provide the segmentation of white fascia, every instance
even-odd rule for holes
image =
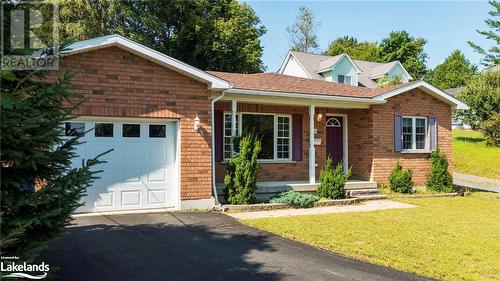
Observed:
[[[226,89],[230,87],[229,82],[178,60],[161,53],[129,39],[116,34],[91,39],[77,42],[70,45],[60,53],[64,55],[69,55],[76,54],[98,49],[114,46],[118,47],[144,58],[181,73],[194,79],[208,84],[209,89]]]

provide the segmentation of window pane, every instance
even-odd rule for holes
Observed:
[[[274,159],[274,115],[246,114],[242,115],[242,134],[252,133],[260,137],[261,137],[262,146],[262,150],[259,154],[259,159]]]
[[[404,133],[403,136],[403,149],[412,149],[412,134],[408,134]]]
[[[345,76],[345,84],[347,84],[351,85],[351,76]]]
[[[424,135],[420,134],[417,134],[416,137],[416,149],[425,149],[425,133]]]
[[[149,137],[152,138],[165,138],[166,136],[166,125],[149,125]]]
[[[95,126],[95,137],[113,137],[113,124],[111,123],[96,123]]]
[[[344,75],[338,75],[338,83],[344,83]]]
[[[422,118],[416,118],[416,143],[416,149],[425,149],[426,131],[426,125],[425,127],[426,120]]]
[[[412,119],[410,118],[403,118],[403,133],[410,133],[411,135],[412,131]]]
[[[231,133],[232,115],[230,114],[225,114],[224,117],[224,158],[227,159],[231,157],[231,150],[232,146],[231,137]],[[239,125],[238,127],[239,119],[239,115],[236,115],[236,135],[238,135]]]
[[[85,123],[68,122],[66,123],[65,124],[65,136],[76,136],[84,134],[85,130]]]
[[[278,118],[278,125],[277,148],[277,158],[280,159],[289,159],[290,153],[289,155],[290,143],[290,117],[280,116]]]
[[[425,134],[426,129],[425,126],[425,119],[418,118],[417,120],[416,118],[416,133],[419,134]]]
[[[122,136],[125,137],[133,137],[137,138],[140,137],[140,125],[138,124],[123,124],[122,129]]]

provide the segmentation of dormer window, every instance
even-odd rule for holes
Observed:
[[[352,84],[352,80],[351,76],[347,75],[338,75],[338,80],[337,78],[338,83],[341,83],[350,85]]]

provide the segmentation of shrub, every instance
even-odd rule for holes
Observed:
[[[427,188],[434,191],[441,192],[453,192],[453,182],[451,174],[448,171],[448,162],[446,156],[438,150],[431,153],[431,160],[432,164],[431,171],[428,177],[427,184]]]
[[[295,207],[306,208],[312,207],[315,204],[313,203],[319,200],[319,197],[314,195],[310,194],[301,193],[293,191],[286,191],[288,192],[283,192],[276,196],[272,198],[271,197],[270,203],[283,203],[291,205]]]
[[[492,115],[490,119],[485,121],[482,121],[479,126],[485,137],[486,145],[491,146],[499,146],[500,144],[500,113],[495,113],[497,114]]]
[[[391,172],[391,173],[388,178],[389,184],[391,191],[395,192],[404,193],[412,193],[413,191],[412,176],[412,170],[409,169],[405,171],[402,167],[399,162],[398,162],[395,167]]]
[[[226,186],[225,191],[226,201],[231,204],[251,204],[256,202],[256,190],[257,188],[256,181],[259,165],[257,161],[258,155],[261,150],[261,142],[259,138],[254,135],[250,134],[238,139],[238,151],[228,160],[224,182]]]
[[[324,169],[320,173],[320,183],[317,190],[317,195],[322,198],[337,199],[341,199],[345,198],[345,190],[344,188],[345,184],[351,175],[351,168],[343,175],[343,165],[341,161],[334,170],[332,160],[329,156],[326,163]]]

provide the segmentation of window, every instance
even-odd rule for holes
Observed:
[[[351,76],[347,75],[338,75],[338,83],[341,83],[351,85],[351,78],[352,80]]]
[[[244,113],[237,116],[237,134],[242,135],[246,133],[252,133],[261,137],[262,143],[262,149],[258,157],[261,160],[286,160],[291,159],[291,118],[288,116],[265,114],[260,114]],[[227,159],[231,156],[231,113],[224,114],[224,158]]]
[[[65,123],[65,136],[76,136],[83,135],[85,132],[85,123],[70,122],[66,122],[68,123]]]
[[[258,156],[259,159],[274,159],[274,115],[250,114],[242,114],[242,135],[250,133],[254,134],[261,138],[262,149]]]
[[[225,114],[224,117],[224,140],[223,138],[224,144],[224,159],[227,159],[231,157],[232,145],[233,145],[231,141],[231,114]],[[239,115],[236,115],[236,133],[238,136],[239,126]]]
[[[149,137],[152,138],[165,138],[166,136],[166,125],[149,125]]]
[[[113,124],[111,123],[95,123],[95,137],[113,137]]]
[[[290,153],[290,117],[278,116],[277,119],[278,128],[277,133],[277,158],[280,159],[289,159]]]
[[[426,147],[426,137],[427,119],[423,117],[402,117],[402,150],[424,150]]]
[[[138,124],[123,124],[122,129],[122,137],[140,138],[140,125]]]

